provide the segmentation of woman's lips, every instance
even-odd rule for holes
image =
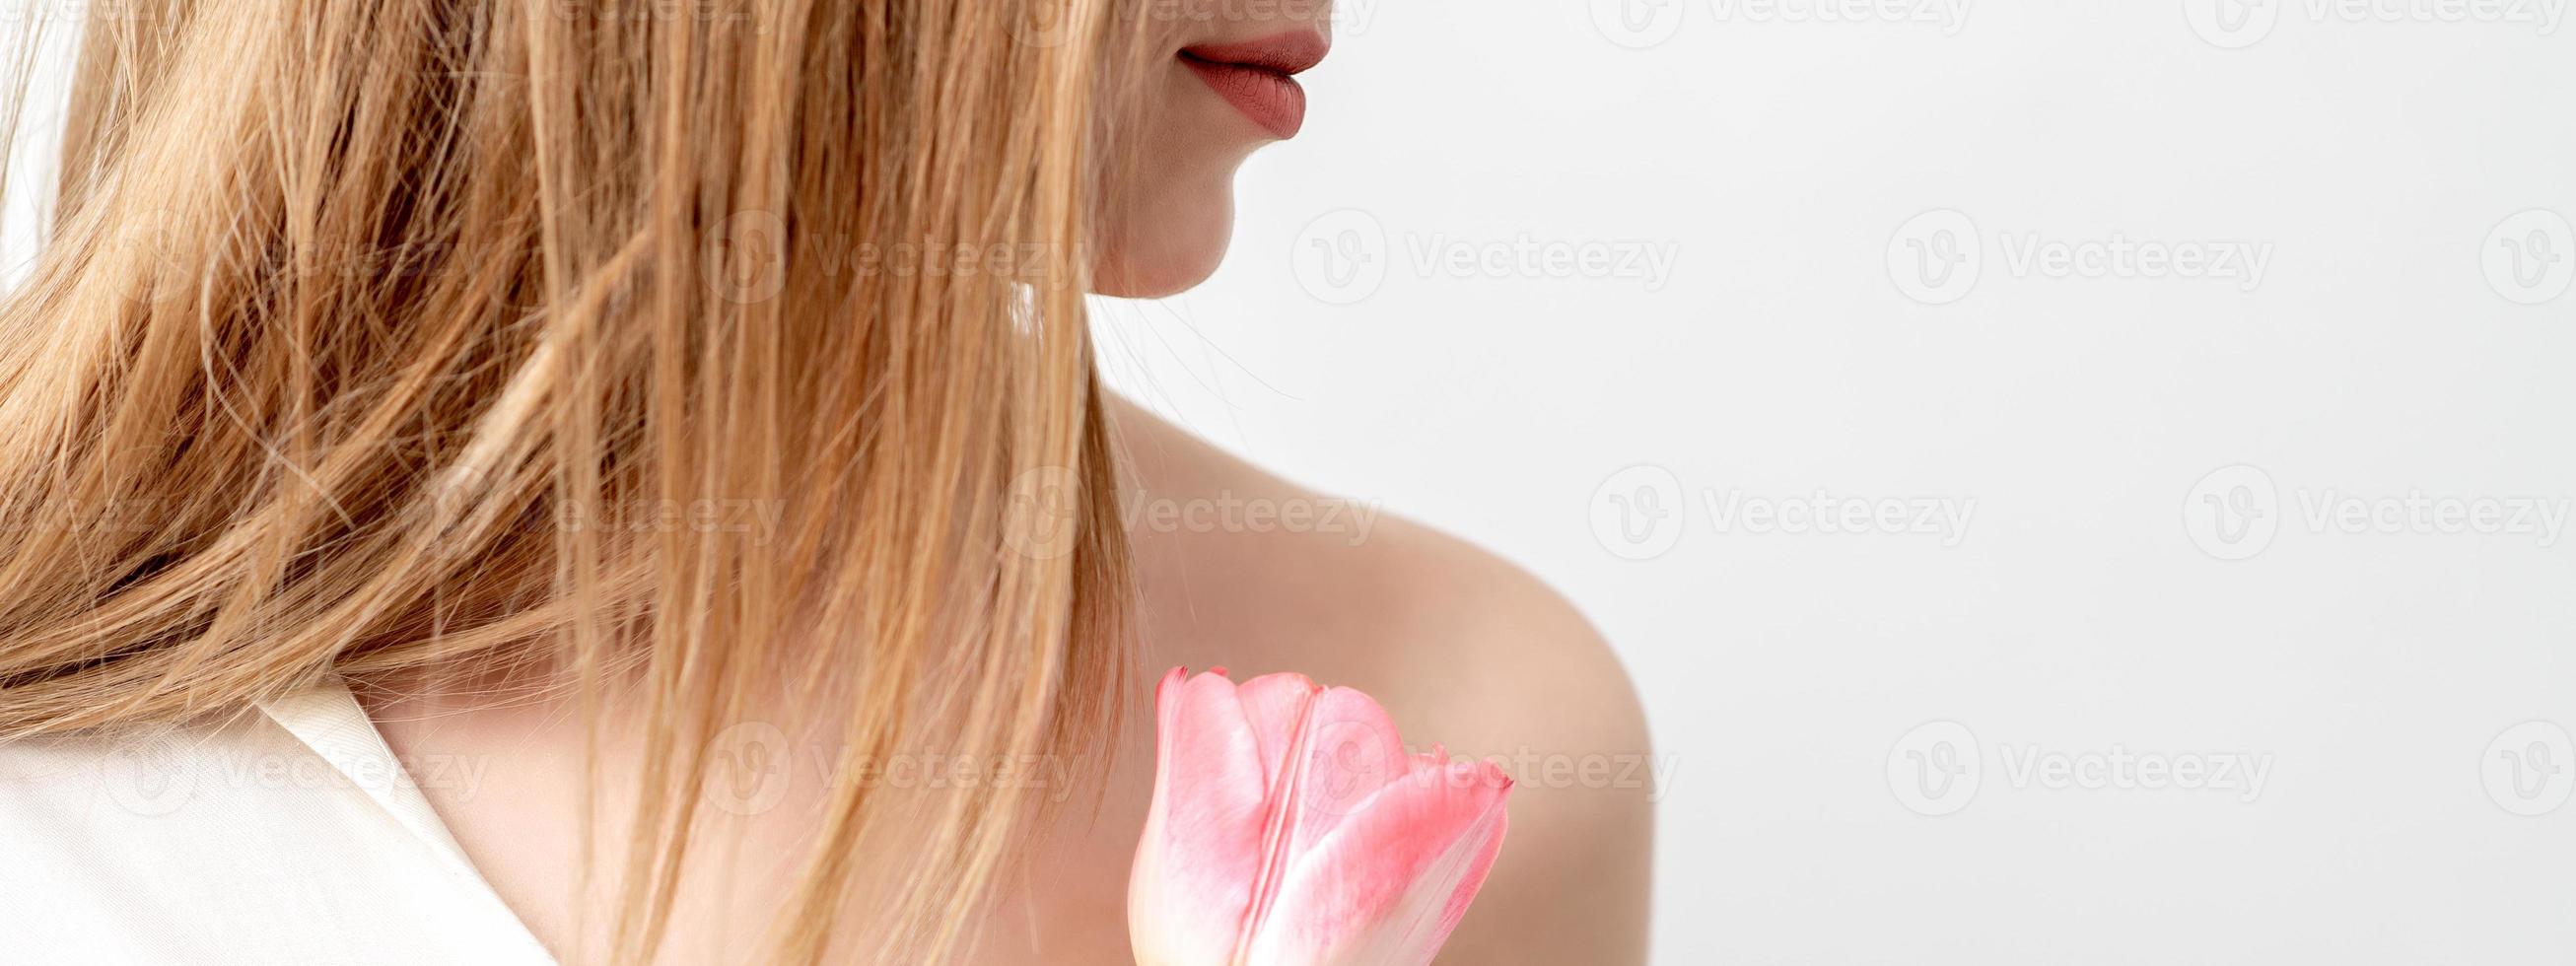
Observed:
[[[1330,42],[1318,32],[1300,31],[1249,42],[1195,46],[1180,51],[1179,59],[1230,104],[1281,139],[1294,138],[1302,128],[1306,110],[1306,94],[1294,76],[1320,63],[1329,52]]]

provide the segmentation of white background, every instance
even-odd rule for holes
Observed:
[[[2436,508],[2562,511],[2576,487],[2570,436],[2576,269],[2576,27],[2441,21],[2446,0],[2351,17],[2298,0],[2219,11],[2220,0],[1966,5],[1964,21],[1710,0],[1344,0],[1340,51],[1310,79],[1316,109],[1306,134],[1247,169],[1236,250],[1218,279],[1184,299],[1108,305],[1098,328],[1116,384],[1258,463],[1462,534],[1538,572],[1587,610],[1633,670],[1666,757],[1655,934],[1658,963],[2566,963],[2576,946],[2576,758],[2565,729],[2576,724],[2576,534],[2448,532]],[[1766,532],[1728,506],[1808,507],[1818,494],[1971,509],[1964,531]],[[2050,267],[2022,253],[2116,241],[2164,252],[2241,244],[2269,254],[2260,280]],[[2180,767],[2254,759],[2265,781],[2252,788],[2082,787],[2024,766],[2110,767],[2114,757]],[[2348,532],[2313,511],[2422,495],[2425,512]],[[1499,247],[1532,255],[1458,268],[1444,256]],[[1645,250],[1675,259],[1662,278],[1620,270]]]
[[[1578,601],[1627,660],[1676,775],[1661,809],[1657,963],[2569,963],[2576,949],[2576,804],[2540,811],[2575,782],[2576,535],[2444,533],[2438,507],[2562,506],[2576,491],[2576,294],[2563,291],[2576,246],[2576,27],[2441,21],[2442,5],[2353,20],[2290,0],[2221,21],[2215,2],[1973,3],[1963,24],[1762,19],[1761,8],[1698,0],[1657,3],[1616,1],[1345,0],[1340,49],[1315,75],[1308,131],[1250,165],[1234,254],[1212,284],[1168,303],[1114,306],[1099,326],[1117,383],[1263,465],[1465,535],[1536,571]],[[1703,503],[1809,500],[1830,497],[1976,501],[1965,536],[1755,533]],[[2026,245],[2114,240],[2174,248],[2198,242],[2271,246],[2260,282],[2015,269]],[[2109,762],[2111,754],[2269,758],[2259,791],[2053,786],[2023,761]],[[1669,280],[1424,267],[1422,253],[1519,242],[1678,249]],[[1967,215],[1982,264],[1964,298],[1928,306],[1911,242],[1899,227],[1939,208]],[[2426,519],[2356,532],[2309,523],[2310,508],[2420,494]],[[1660,481],[1667,516],[1619,522],[1617,497]],[[1910,751],[1976,766],[1933,799]],[[2203,496],[2268,516],[2213,517]]]

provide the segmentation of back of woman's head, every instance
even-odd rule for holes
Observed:
[[[622,879],[610,960],[647,958],[667,920],[719,732],[751,711],[828,726],[857,754],[924,749],[1025,756],[1086,748],[1107,724],[1127,590],[1108,449],[1081,306],[1101,221],[1101,141],[1132,21],[1084,0],[127,0],[87,18],[49,238],[29,278],[0,305],[0,427],[0,737],[69,733],[222,714],[330,675],[493,674],[643,707],[644,783]],[[1008,856],[1029,809],[1010,788],[956,789],[922,809],[836,788],[776,939],[779,960],[931,961],[947,955]],[[913,856],[900,890],[849,920],[855,857],[877,847]]]

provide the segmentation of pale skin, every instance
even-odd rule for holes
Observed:
[[[1166,668],[1227,666],[1238,680],[1285,670],[1370,693],[1389,710],[1408,745],[1497,758],[1515,779],[1508,838],[1487,884],[1440,963],[1623,966],[1644,962],[1655,790],[1646,725],[1624,670],[1593,628],[1564,600],[1507,562],[1366,505],[1300,490],[1121,400],[1112,415],[1132,490],[1144,501],[1129,522],[1142,597],[1138,647],[1112,760],[1065,767],[1067,810],[1036,834],[1029,869],[1005,884],[971,961],[997,966],[1131,964],[1124,906],[1127,875],[1153,790],[1153,683]],[[567,703],[494,707],[479,694],[527,682],[359,682],[361,697],[403,760],[471,762],[471,780],[422,780],[423,791],[495,891],[540,941],[567,958],[599,931],[599,901],[585,923],[573,899],[585,822],[579,811],[583,729]],[[1152,129],[1133,134],[1152,145],[1105,223],[1101,290],[1118,295],[1163,295],[1203,281],[1225,254],[1234,168],[1271,138],[1173,59],[1189,45],[1245,41],[1296,29],[1329,30],[1330,4],[1282,2],[1211,6],[1240,14],[1172,19],[1148,94]],[[731,827],[741,844],[686,877],[662,962],[739,963],[782,900],[828,787],[816,758],[799,757],[779,795]],[[603,826],[590,829],[611,867],[628,837],[614,819],[633,798],[614,786],[634,769],[615,739],[637,732],[635,710],[605,707]],[[1252,525],[1249,517],[1186,517],[1192,506],[1302,505],[1306,526]],[[898,854],[881,859],[888,876],[904,870]]]
[[[1362,538],[1355,527],[1194,532],[1188,526],[1153,526],[1148,510],[1130,527],[1142,573],[1149,667],[1226,665],[1239,680],[1270,671],[1293,671],[1370,693],[1389,709],[1409,745],[1445,744],[1454,754],[1498,757],[1515,777],[1509,836],[1491,878],[1441,961],[1462,964],[1623,964],[1644,962],[1653,815],[1650,743],[1634,691],[1616,658],[1584,618],[1562,598],[1517,568],[1454,538],[1392,516],[1380,516]],[[1230,496],[1247,501],[1352,505],[1285,483],[1129,405],[1121,404],[1119,423],[1147,494],[1183,506]],[[1141,743],[1113,793],[1129,800],[1116,816],[1088,832],[1102,861],[1130,852],[1142,823],[1152,761]],[[1615,764],[1590,779],[1541,775],[1548,760]],[[1140,741],[1151,723],[1140,716],[1131,730]]]
[[[1408,744],[1500,759],[1515,778],[1509,838],[1489,881],[1441,960],[1442,964],[1643,964],[1655,795],[1647,730],[1626,674],[1597,634],[1564,600],[1512,566],[1454,539],[1384,515],[1355,543],[1355,533],[1157,526],[1143,512],[1132,531],[1143,594],[1141,669],[1229,667],[1237,678],[1289,670],[1372,694],[1391,711]],[[404,761],[474,760],[486,765],[471,789],[424,781],[424,791],[493,888],[550,949],[572,950],[577,929],[570,898],[581,826],[576,810],[581,733],[568,708],[481,709],[465,695],[431,693],[367,702],[382,731]],[[1124,885],[1153,786],[1151,673],[1133,682],[1115,764],[1076,775],[1066,815],[1042,832],[1029,876],[1005,890],[974,963],[1129,964]],[[1117,418],[1136,482],[1152,499],[1207,505],[1215,501],[1338,502],[1287,484],[1123,402]],[[745,953],[739,940],[783,897],[783,879],[750,865],[705,892],[728,891],[728,901],[682,905],[664,962],[731,962]],[[797,781],[785,801],[745,826],[744,855],[781,856],[812,826],[799,805],[820,795],[819,781]]]

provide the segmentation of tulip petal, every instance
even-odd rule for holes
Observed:
[[[1273,787],[1263,839],[1263,870],[1252,894],[1251,913],[1245,925],[1246,946],[1259,935],[1287,876],[1297,862],[1383,788],[1410,773],[1409,761],[1390,718],[1377,703],[1362,692],[1346,688],[1312,689],[1294,717],[1272,716],[1264,724],[1277,729],[1287,748]]]
[[[1294,861],[1260,923],[1246,966],[1425,966],[1456,927],[1491,868],[1508,824],[1504,805],[1511,782],[1490,762],[1429,765],[1381,789]]]
[[[1237,692],[1247,724],[1260,744],[1260,759],[1264,767],[1265,788],[1276,789],[1291,746],[1297,737],[1301,718],[1321,689],[1302,674],[1272,674],[1256,678],[1239,686]]]
[[[1227,962],[1235,951],[1263,862],[1262,835],[1269,798],[1256,736],[1244,717],[1233,683],[1217,673],[1191,678],[1177,668],[1157,688],[1158,736],[1156,791],[1129,885],[1131,941],[1143,966],[1190,966]]]
[[[1292,854],[1311,849],[1322,836],[1347,820],[1381,790],[1412,773],[1412,756],[1405,751],[1394,723],[1379,704],[1362,692],[1337,686],[1316,696],[1304,745],[1307,760],[1300,784],[1290,790],[1297,829],[1288,846]]]
[[[1270,675],[1236,686],[1220,669],[1196,678],[1176,668],[1158,686],[1157,786],[1128,891],[1131,940],[1140,966],[1425,966],[1457,925],[1490,869],[1504,832],[1509,780],[1491,763],[1449,763],[1445,750],[1409,756],[1384,710],[1360,691],[1321,688],[1301,675]]]

